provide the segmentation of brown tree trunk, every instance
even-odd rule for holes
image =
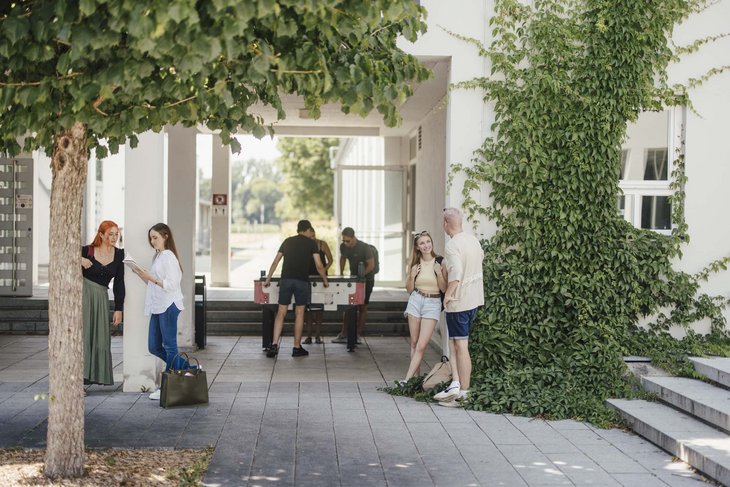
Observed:
[[[86,127],[77,121],[71,129],[56,134],[52,163],[52,185],[50,211],[49,318],[49,407],[46,455],[44,473],[50,478],[82,476],[84,472],[84,413],[82,291],[80,225],[88,158],[86,142]]]

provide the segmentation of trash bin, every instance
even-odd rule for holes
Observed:
[[[194,283],[195,314],[194,318],[195,322],[195,342],[199,350],[206,348],[207,332],[207,305],[206,282],[205,275],[196,275]]]

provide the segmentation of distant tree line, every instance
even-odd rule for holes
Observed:
[[[283,221],[303,218],[318,219],[328,219],[333,217],[334,193],[334,172],[330,166],[330,148],[339,145],[339,139],[329,138],[281,138],[277,144],[282,155],[275,161],[260,159],[237,160],[232,163],[231,184],[231,214],[234,222],[259,223],[272,223],[277,224]],[[201,201],[211,201],[211,178],[204,178],[201,170],[199,192]]]

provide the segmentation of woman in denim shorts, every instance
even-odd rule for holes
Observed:
[[[420,373],[420,365],[426,348],[441,314],[442,307],[441,294],[447,288],[447,279],[445,275],[445,269],[441,267],[442,258],[433,251],[432,238],[426,230],[414,236],[413,252],[408,269],[406,288],[410,295],[405,313],[409,323],[411,351],[411,361],[406,375],[405,381]]]

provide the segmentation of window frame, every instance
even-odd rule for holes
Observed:
[[[620,191],[617,207],[624,219],[637,228],[641,228],[641,213],[642,205],[639,204],[644,196],[673,196],[674,192],[671,187],[673,174],[675,169],[674,162],[677,156],[684,150],[683,143],[686,124],[686,106],[668,107],[667,128],[667,180],[635,180],[619,179],[619,187]],[[630,173],[629,168],[630,163],[631,149],[622,147],[621,152],[622,157],[626,151],[626,164],[622,167],[624,174]],[[671,221],[669,229],[646,229],[670,236],[675,226],[675,222]],[[643,151],[643,161],[646,162],[649,151],[663,149],[662,147],[645,147]],[[624,209],[619,208],[621,195],[624,197]],[[670,206],[670,215],[672,210]]]

